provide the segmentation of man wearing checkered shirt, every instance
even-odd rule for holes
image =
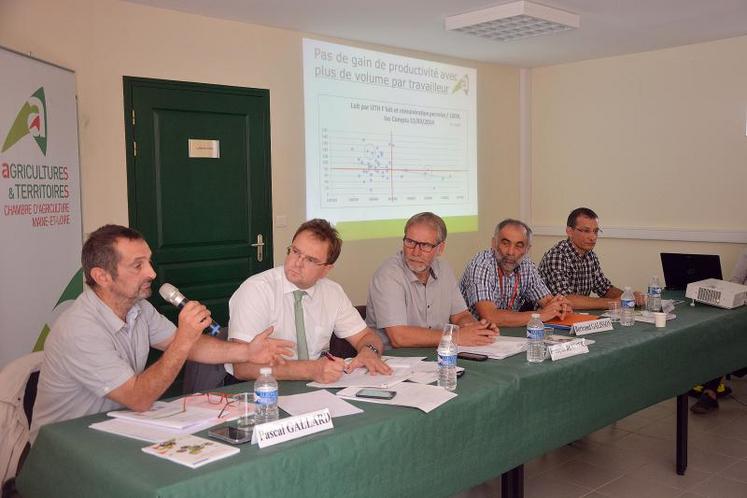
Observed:
[[[619,300],[623,291],[613,285],[603,272],[597,256],[593,251],[600,233],[597,214],[589,208],[582,207],[573,210],[568,217],[566,231],[568,238],[558,243],[545,253],[539,265],[539,272],[551,292],[564,294],[575,309],[606,309],[610,301]],[[643,293],[635,292],[636,304],[642,305],[645,299]],[[591,297],[592,291],[599,297]]]
[[[527,324],[533,311],[519,312],[524,303],[538,304],[540,317],[544,321],[558,317],[562,319],[571,309],[567,300],[561,295],[553,296],[540,278],[536,267],[532,261],[525,257],[531,246],[532,231],[526,224],[518,220],[506,219],[497,225],[492,241],[492,248],[478,253],[466,267],[460,285],[460,289],[470,310],[475,317],[495,323],[500,326],[521,326]]]

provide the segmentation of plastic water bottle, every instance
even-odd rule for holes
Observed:
[[[544,324],[540,319],[540,315],[536,313],[533,313],[527,325],[527,336],[528,340],[527,355],[527,361],[534,363],[543,362],[545,358],[546,352],[544,340]]]
[[[437,350],[438,360],[438,386],[450,391],[455,391],[457,384],[457,379],[456,374],[458,349],[457,348],[455,334],[459,327],[450,323],[444,326],[442,337]]]
[[[278,384],[272,375],[272,369],[268,367],[260,368],[260,375],[256,380],[254,384],[255,404],[255,424],[261,424],[279,419],[278,402]]]
[[[660,281],[658,276],[653,276],[650,281],[648,288],[647,295],[647,310],[651,312],[657,312],[661,311],[661,294],[662,290]]]
[[[624,287],[624,291],[621,297],[621,309],[620,324],[623,326],[633,326],[635,322],[634,312],[635,314],[635,298],[631,287]]]

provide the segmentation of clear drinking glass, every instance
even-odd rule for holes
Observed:
[[[620,301],[610,301],[608,304],[608,311],[609,317],[613,323],[615,322],[619,322],[620,318]]]
[[[245,431],[252,431],[255,424],[254,411],[254,394],[247,392],[237,394],[233,397],[240,416],[235,422],[237,429]]]

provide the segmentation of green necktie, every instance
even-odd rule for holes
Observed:
[[[306,337],[303,311],[302,300],[303,296],[307,294],[304,290],[300,290],[293,291],[294,297],[294,305],[295,323],[297,339],[297,355],[299,360],[306,360],[309,358]]]

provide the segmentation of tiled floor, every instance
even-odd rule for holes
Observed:
[[[653,498],[681,497],[686,498],[747,498],[747,378],[732,378],[733,398],[721,399],[719,411],[706,415],[689,415],[688,469],[684,477],[675,473],[675,399],[669,400],[640,411],[571,444],[557,449],[525,464],[525,498],[574,498],[578,497]],[[500,477],[459,494],[455,498],[500,497]]]

